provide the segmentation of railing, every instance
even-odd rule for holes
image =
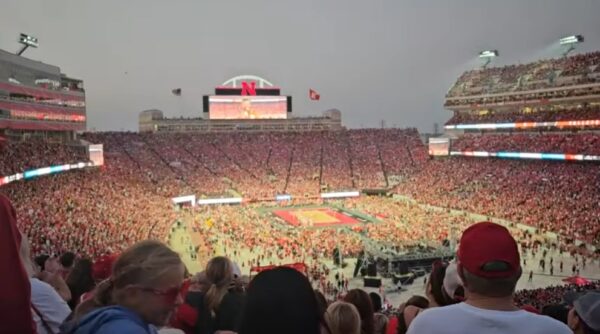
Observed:
[[[19,84],[14,84],[6,82],[0,82],[0,90],[4,90],[10,93],[28,95],[40,98],[51,99],[58,99],[80,101],[85,101],[85,91],[73,91],[55,90],[32,86],[23,85]]]

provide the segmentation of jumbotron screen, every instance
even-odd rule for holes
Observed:
[[[209,119],[287,119],[287,110],[288,96],[209,96]]]
[[[449,138],[429,138],[429,155],[436,156],[448,156],[449,154],[449,150],[450,142]]]

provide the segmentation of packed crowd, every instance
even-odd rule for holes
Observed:
[[[311,140],[299,135],[294,137],[260,136],[242,136],[233,139],[223,136],[216,142],[199,149],[203,145],[195,145],[206,138],[164,138],[146,137],[130,134],[115,134],[101,138],[106,150],[106,165],[101,172],[80,172],[39,179],[31,183],[14,183],[1,190],[13,198],[22,214],[21,227],[31,238],[34,253],[58,254],[68,249],[78,249],[87,254],[97,256],[106,251],[117,251],[136,241],[152,236],[163,236],[174,218],[167,196],[180,193],[192,193],[192,189],[206,189],[207,194],[216,193],[221,195],[229,188],[261,189],[263,197],[274,191],[252,178],[246,179],[245,173],[256,173],[262,180],[269,178],[271,172],[287,183],[289,178],[292,191],[311,188],[316,194],[319,188],[317,178],[314,184],[308,185],[302,180],[319,171],[319,159],[309,159],[320,154],[320,147],[329,147],[316,140],[311,149],[297,149],[302,146],[289,143],[306,143]],[[16,151],[30,153],[29,147],[35,143],[10,144],[4,152],[10,161],[19,160],[12,154]],[[338,166],[345,161],[350,165],[349,160],[336,159],[333,164],[325,163],[322,169],[338,183],[343,177],[335,177]],[[316,236],[310,235],[305,237],[289,236],[281,239],[293,242],[295,249],[299,249],[299,240],[308,240]],[[354,238],[352,242],[348,242],[347,252],[357,252],[358,239]],[[333,246],[332,235],[323,235],[331,241],[321,252],[331,253]],[[347,179],[346,186],[351,184],[351,170],[347,169]],[[205,168],[199,167],[198,156],[203,163],[210,164]],[[188,167],[186,175],[177,168]],[[95,134],[90,134],[86,139],[95,140]],[[244,235],[251,241],[251,230]],[[217,171],[222,175],[216,178],[213,171]],[[226,176],[235,186],[222,179]],[[192,143],[186,146],[181,144],[187,141]],[[40,149],[47,149],[46,145],[40,145]],[[261,154],[265,154],[256,158],[251,156]],[[64,158],[58,153],[55,158]],[[24,147],[14,151],[13,147]],[[236,159],[232,165],[232,157]]]
[[[19,225],[22,231],[29,236],[33,253],[59,254],[67,250],[78,250],[84,254],[95,257],[107,252],[118,251],[137,241],[152,237],[163,239],[175,218],[171,205],[165,198],[155,193],[150,185],[142,180],[139,174],[129,170],[127,164],[110,164],[100,171],[76,171],[45,178],[39,178],[32,182],[15,182],[2,187],[0,191],[12,199],[20,215]]]
[[[355,257],[370,243],[401,251],[417,244],[428,244],[434,247],[449,239],[455,239],[473,223],[465,216],[429,209],[414,203],[379,197],[366,197],[328,203],[347,209],[363,212],[377,219],[379,223],[333,229],[291,228],[258,208],[261,204],[238,207],[222,206],[194,211],[175,212],[167,199],[176,194],[200,193],[206,195],[221,195],[234,192],[267,198],[278,192],[317,194],[323,188],[385,187],[391,175],[398,176],[395,190],[425,203],[479,213],[539,227],[540,231],[555,231],[561,235],[596,243],[600,240],[598,225],[598,171],[595,165],[464,159],[429,161],[417,133],[410,130],[360,130],[335,133],[323,133],[309,137],[301,134],[219,135],[209,138],[192,135],[149,136],[136,134],[86,134],[87,141],[104,143],[106,165],[98,170],[73,172],[37,179],[33,182],[15,182],[0,189],[12,199],[19,214],[18,226],[28,240],[33,255],[43,255],[37,265],[48,267],[47,274],[41,274],[40,281],[46,279],[63,300],[70,295],[71,308],[77,305],[72,296],[81,296],[80,291],[65,289],[70,271],[68,263],[59,265],[57,255],[71,254],[75,257],[100,258],[102,263],[112,254],[127,252],[128,247],[148,238],[164,240],[176,220],[188,220],[200,234],[205,236],[209,251],[236,259],[244,273],[263,266],[297,262],[306,263],[309,285],[330,301],[347,295],[360,294],[326,280],[332,275],[322,259],[332,257],[336,249],[345,257]],[[595,136],[587,134],[550,134],[548,140],[541,141],[522,134],[514,134],[501,139],[504,150],[537,147],[541,150],[554,149],[587,148],[590,154],[596,153]],[[533,305],[540,313],[544,304],[557,301],[560,288],[546,290],[519,292],[516,300],[518,305]],[[78,147],[52,148],[57,155],[40,161],[44,164],[61,164],[60,157],[72,162],[82,158]],[[456,144],[469,146],[472,140],[483,148],[495,147],[498,136],[467,136]],[[16,152],[25,152],[31,143],[8,143],[1,151],[8,157],[20,159]],[[399,327],[396,313],[420,311],[404,305],[392,313],[389,322]],[[532,245],[531,236],[510,230],[523,245]],[[82,261],[80,266],[93,269],[92,261]],[[335,302],[335,307],[352,308]],[[7,166],[18,172],[21,166]],[[373,323],[385,324],[383,317]],[[382,173],[368,173],[375,168]],[[38,154],[30,147],[31,156]],[[88,283],[90,291],[95,283]]]
[[[597,190],[600,185],[600,166],[593,164],[563,163],[559,162],[487,159],[471,158],[451,158],[453,159],[432,160],[417,174],[395,188],[398,193],[406,195],[422,203],[427,203],[442,207],[468,211],[537,227],[542,231],[551,231],[566,236],[565,240],[583,240],[597,245],[600,240],[599,212],[600,194]]]
[[[574,55],[568,57],[543,60],[525,64],[511,65],[470,70],[463,73],[449,91],[446,97],[462,96],[520,91],[561,86],[574,80],[578,83],[596,82],[596,77],[586,75],[595,72],[600,64],[600,51]]]
[[[445,125],[470,124],[493,123],[533,122],[545,122],[568,121],[587,121],[600,119],[600,107],[588,106],[589,107],[555,110],[534,110],[496,111],[492,110],[484,113],[474,112],[455,112],[452,118]]]
[[[0,177],[9,176],[18,173],[22,173],[28,170],[56,165],[61,165],[70,163],[85,162],[88,160],[87,155],[87,151],[81,147],[64,145],[59,143],[51,143],[45,140],[36,138],[31,138],[22,142],[8,141],[0,142]]]
[[[165,197],[176,188],[170,181],[181,187],[192,187],[192,178],[180,172],[181,156],[171,154],[181,149],[194,150],[193,146],[166,145],[173,138],[143,137],[126,134],[106,137],[107,165],[99,171],[77,172],[8,185],[2,189],[14,199],[20,219],[19,225],[30,241],[33,254],[59,255],[76,248],[81,255],[101,258],[100,264],[108,257],[102,255],[124,252],[129,245],[148,238],[164,238],[176,216]],[[415,204],[374,197],[336,203],[341,206],[367,213],[380,220],[378,224],[367,225],[364,230],[343,229],[339,232],[332,229],[288,228],[263,215],[250,206],[239,208],[223,206],[191,213],[191,218],[197,230],[203,231],[216,253],[217,244],[224,243],[223,253],[233,258],[240,258],[241,252],[252,256],[241,263],[244,273],[253,267],[298,261],[307,262],[310,288],[320,290],[328,300],[340,298],[340,291],[322,283],[328,272],[321,259],[331,257],[336,247],[345,256],[356,256],[364,246],[365,238],[379,244],[407,247],[419,242],[437,244],[446,239],[455,237],[470,226],[468,219],[442,211],[432,211]],[[418,158],[420,170],[411,163],[382,158],[395,153],[385,143],[373,142],[373,152],[377,152],[383,179],[385,170],[411,169],[412,174],[397,189],[404,192],[426,175],[439,189],[441,176],[445,175],[444,182],[459,189],[441,188],[451,192],[458,201],[440,203],[446,207],[455,207],[502,217],[504,212],[495,210],[514,206],[515,202],[493,204],[499,201],[482,201],[473,194],[481,192],[484,197],[487,190],[497,195],[497,189],[486,189],[491,183],[476,179],[482,175],[502,183],[518,177],[509,161],[495,161],[495,168],[512,172],[501,178],[494,174],[477,160],[451,160],[461,166],[445,166],[461,173],[456,179],[435,171],[436,161],[425,164]],[[523,171],[533,192],[546,191],[566,206],[584,201],[595,184],[586,178],[584,170],[573,165],[558,164],[545,166],[523,164],[527,168],[532,168],[537,172]],[[234,141],[227,142],[223,139],[218,145],[214,143],[197,155],[190,153],[190,166],[201,167],[210,177],[221,168],[212,159],[196,160],[200,157],[223,155],[229,158],[217,163],[234,165],[227,173],[259,173],[261,164],[248,168],[254,160],[251,155],[262,151],[238,150]],[[315,157],[320,146],[307,139],[309,150],[288,149],[289,158],[287,168],[288,174],[309,175],[320,169],[337,169],[344,164]],[[63,285],[69,281],[69,261],[65,261],[64,268],[52,261],[39,263],[48,267],[47,273],[40,276],[40,281],[47,280],[62,300],[70,296],[70,307],[77,306],[72,297],[85,295],[75,286],[82,278],[71,278],[73,287]],[[581,220],[570,219],[574,224],[566,225],[558,219],[545,224],[509,218],[581,238],[595,235],[582,233],[587,229],[593,231],[595,224],[592,194],[588,207],[591,220],[586,224],[585,209],[573,213],[581,216]],[[544,179],[562,179],[560,175],[572,175],[563,181],[580,186],[581,197],[560,198],[557,189],[568,190],[566,184],[547,189],[536,184]],[[409,305],[403,305],[390,316],[391,328],[408,328],[409,322],[421,311]],[[539,311],[538,296],[548,296],[547,302],[557,301],[550,292],[533,292],[518,293],[517,303],[536,306]],[[440,195],[424,184],[429,191],[420,190],[420,194],[428,203],[439,204]],[[345,289],[346,299],[364,299],[363,293]],[[234,177],[221,181],[223,191],[242,179]],[[336,324],[334,319],[324,320],[333,333],[338,326],[347,326],[346,321]],[[529,206],[561,209],[554,201],[547,206],[525,201]],[[414,159],[410,143],[404,147],[408,160]],[[358,328],[369,322],[358,312]],[[348,158],[348,168],[352,177],[355,159]],[[172,324],[186,330],[186,318]],[[332,309],[353,307],[337,302],[332,304]],[[80,260],[76,263],[91,269],[91,261]],[[385,329],[383,317],[371,323]],[[368,135],[358,132],[351,135],[368,141]],[[334,147],[343,147],[343,139],[336,138]],[[271,149],[263,151],[268,162],[273,153]],[[278,142],[269,137],[270,142],[286,147],[284,139]],[[461,186],[458,177],[473,182]],[[302,162],[294,163],[293,155],[303,157]],[[527,208],[528,215],[544,213]],[[456,205],[476,202],[480,207]],[[561,211],[550,211],[544,217],[550,217]],[[61,283],[57,273],[62,273],[66,281]],[[286,164],[279,164],[280,171],[286,172]],[[192,327],[203,320],[196,316]],[[72,312],[62,306],[63,315]],[[358,176],[354,181],[360,184],[364,180]],[[89,326],[102,326],[93,320]],[[436,304],[433,293],[429,304]],[[89,283],[87,289],[92,290],[95,283]],[[211,317],[204,318],[212,326]],[[403,320],[393,314],[400,312]],[[314,168],[319,162],[324,167]],[[73,333],[78,333],[75,325]]]
[[[568,100],[581,97],[586,98],[600,94],[600,85],[579,85],[576,83],[564,84],[554,90],[536,90],[531,92],[527,91],[523,92],[519,91],[508,93],[487,95],[485,94],[473,96],[461,96],[446,100],[443,106],[450,107],[455,107],[460,106],[462,108],[474,106],[478,108],[487,107],[496,107],[511,106],[517,108],[525,104],[540,105],[545,105],[556,102]],[[600,80],[600,75],[596,75],[596,80]]]
[[[231,191],[272,199],[276,193],[290,192],[317,196],[321,189],[354,189],[357,184],[366,187],[385,187],[385,175],[399,175],[413,172],[426,160],[426,154],[415,130],[362,130],[336,133],[298,134],[221,135],[210,139],[204,136],[181,135],[175,136],[148,136],[124,133],[102,134],[90,133],[85,136],[86,141],[104,144],[106,164],[98,170],[73,172],[37,179],[33,182],[15,182],[1,188],[1,192],[13,199],[21,215],[20,227],[31,239],[33,253],[59,254],[67,250],[76,249],[91,256],[98,256],[106,252],[118,251],[137,241],[150,237],[163,238],[176,218],[170,203],[170,196],[198,193],[202,195],[223,196],[231,195]],[[32,167],[41,167],[84,159],[79,147],[61,146],[57,144],[39,144],[35,140],[15,143],[11,142],[1,148],[2,162],[13,172],[27,170],[19,168],[18,161],[37,161]],[[303,240],[330,239],[314,256],[330,254],[335,246],[331,232],[323,231],[324,235],[286,236],[284,232],[281,239],[292,244],[285,251],[297,250]],[[349,236],[343,251],[354,255],[358,250],[359,238]],[[360,164],[374,162],[362,156],[374,157],[382,172],[371,178],[369,169]],[[224,208],[223,216],[233,215],[245,221],[256,218],[249,212],[227,212]],[[367,150],[358,148],[357,136],[376,144]],[[248,230],[245,241],[252,242],[252,230]],[[396,150],[393,143],[404,141],[405,145]],[[266,230],[263,235],[273,234],[273,230]],[[341,154],[341,147],[346,147],[346,154]],[[53,153],[45,157],[43,152]]]
[[[535,133],[521,133],[499,134],[473,135],[467,134],[453,141],[451,146],[453,151],[479,151],[496,152],[505,151],[510,152],[559,153],[593,155],[600,155],[600,135],[593,133],[576,133],[550,132],[541,134]]]
[[[598,288],[598,283],[577,289],[577,295],[563,299],[564,313],[552,312],[546,305],[541,309],[529,304],[541,291],[515,293],[516,282],[522,274],[521,259],[517,242],[506,227],[487,222],[473,224],[462,232],[456,262],[435,262],[426,282],[425,296],[416,295],[400,305],[389,306],[381,295],[358,289],[347,289],[330,300],[317,290],[307,271],[300,268],[278,267],[261,270],[253,279],[243,275],[237,264],[222,256],[213,257],[202,272],[192,274],[188,272],[179,255],[159,241],[147,240],[138,242],[116,254],[103,256],[93,261],[66,251],[59,256],[32,257],[27,236],[18,231],[17,215],[7,198],[0,196],[0,266],[5,275],[1,286],[4,303],[0,304],[0,330],[4,333],[61,333],[80,334],[135,333],[234,334],[273,334],[277,333],[322,334],[485,333],[509,332],[522,333],[591,334],[600,332],[600,293],[583,290]],[[555,289],[547,294],[558,294],[562,292]]]
[[[0,189],[12,198],[22,215],[21,227],[31,237],[34,253],[58,254],[67,249],[77,249],[94,256],[101,255],[105,248],[119,250],[136,241],[152,236],[163,238],[176,216],[169,203],[170,196],[194,194],[228,197],[233,192],[271,200],[276,193],[290,192],[316,196],[324,187],[333,190],[366,187],[380,187],[397,175],[395,191],[426,203],[478,213],[523,223],[596,244],[600,238],[598,227],[598,171],[595,165],[513,161],[455,159],[440,161],[427,161],[426,150],[414,130],[353,130],[334,133],[300,134],[245,134],[204,136],[192,135],[146,135],[123,133],[88,133],[85,137],[89,142],[104,143],[106,165],[97,171],[73,172],[28,182],[15,182]],[[346,201],[340,204],[382,218],[385,224],[369,225],[366,229],[369,238],[381,243],[401,243],[417,240],[436,243],[448,236],[448,226],[461,226],[455,216],[427,213],[417,206],[362,198],[356,202]],[[542,141],[536,136],[515,134],[508,136],[467,136],[455,143],[455,148],[497,150],[531,150],[597,154],[597,136],[589,134],[547,134]],[[42,153],[31,148],[34,143],[7,143],[1,150],[2,162],[7,166],[25,157],[16,152],[26,152],[37,159]],[[40,158],[37,167],[82,159],[79,149],[64,147],[53,150],[54,154]],[[279,255],[286,256],[299,246],[295,240],[319,240],[325,237],[311,232],[304,236],[293,236],[284,242],[286,235],[272,228],[264,231],[262,235],[283,235],[278,242],[291,243]],[[236,218],[217,226],[237,228],[229,226],[236,219],[245,221],[260,220],[251,213],[224,209],[222,213],[204,216],[232,216]],[[348,240],[342,249],[349,254],[355,254],[359,243],[353,233],[348,233]],[[315,254],[305,254],[308,257],[331,254],[334,244],[323,243]],[[266,242],[246,235],[243,240],[257,244]],[[54,144],[39,145],[43,151]],[[17,165],[6,169],[20,172]]]
[[[276,220],[264,204],[239,207],[219,206],[203,210],[196,210],[185,215],[180,219],[192,223],[197,230],[203,231],[212,245],[211,249],[217,253],[221,253],[239,262],[245,271],[254,266],[301,262],[306,262],[315,267],[322,267],[323,260],[332,258],[335,249],[339,250],[342,257],[356,257],[364,248],[364,243],[371,243],[382,246],[393,246],[400,251],[407,248],[421,244],[439,247],[443,240],[456,236],[473,222],[465,217],[424,208],[414,203],[398,201],[389,198],[369,197],[360,199],[335,202],[328,202],[329,205],[338,205],[343,208],[368,213],[374,218],[378,219],[378,223],[349,227],[341,225],[337,228],[319,229],[308,225],[293,228],[280,220]],[[222,245],[222,250],[216,245]]]
[[[551,305],[568,304],[579,295],[587,291],[591,291],[600,290],[600,281],[596,281],[581,285],[577,285],[573,284],[567,285],[554,286],[542,288],[518,291],[515,296],[515,300],[518,306],[531,305],[541,311],[546,306]]]
[[[171,196],[195,194],[224,196],[230,189],[246,198],[271,199],[277,194],[290,194],[302,197],[315,197],[323,190],[345,190],[355,188],[384,188],[388,183],[388,175],[408,175],[420,167],[427,160],[427,152],[420,140],[416,129],[373,129],[333,132],[240,134],[170,134],[166,135],[109,133],[88,133],[83,138],[94,143],[103,143],[108,163],[133,163],[136,170],[147,176],[161,194]]]

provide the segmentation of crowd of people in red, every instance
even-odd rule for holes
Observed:
[[[52,143],[42,139],[32,138],[26,141],[18,142],[5,140],[0,142],[0,177],[9,176],[18,173],[22,173],[29,170],[56,165],[60,165],[87,161],[87,151],[81,147],[65,145],[58,143]]]
[[[95,257],[110,249],[116,251],[128,244],[152,236],[164,237],[175,217],[169,201],[172,196],[195,194],[202,196],[231,196],[236,193],[244,197],[273,199],[276,193],[292,193],[295,198],[317,196],[320,191],[385,187],[391,179],[396,180],[395,192],[412,197],[423,203],[464,210],[523,223],[573,238],[595,243],[599,241],[598,218],[598,171],[596,165],[473,159],[427,160],[426,151],[415,130],[351,130],[333,133],[287,134],[156,135],[124,133],[88,133],[83,137],[90,142],[104,144],[106,165],[96,171],[73,172],[28,182],[16,182],[0,189],[12,197],[23,216],[21,226],[32,239],[34,253],[59,253],[68,249],[79,249]],[[455,149],[538,151],[598,154],[597,136],[590,134],[546,134],[543,141],[533,135],[512,134],[489,136],[468,136],[455,142]],[[432,218],[429,213],[411,212],[425,228],[405,230],[383,224],[369,227],[369,231],[377,241],[395,242],[418,239],[437,241],[446,231],[426,228],[428,219],[433,222],[447,218]],[[41,156],[50,144],[41,145],[37,152],[29,141],[4,145],[1,152],[6,167],[16,161]],[[408,219],[406,208],[397,210],[365,201],[354,203],[350,200],[344,203],[375,215],[394,216],[393,221]],[[40,159],[35,167],[85,159],[78,150],[56,145],[55,154]],[[16,165],[4,168],[13,172],[20,171]]]
[[[133,165],[135,171],[142,174],[155,184],[159,193],[169,196],[196,194],[221,196],[232,190],[246,198],[263,199],[273,199],[276,194],[290,194],[301,197],[318,195],[323,190],[340,190],[372,188],[385,188],[388,183],[388,175],[406,175],[419,168],[427,160],[427,152],[416,129],[372,129],[368,130],[351,130],[336,132],[236,134],[172,134],[164,135],[108,133],[88,133],[83,137],[90,142],[103,143],[108,165],[113,163]]]
[[[495,123],[535,122],[579,121],[591,121],[600,119],[600,107],[596,106],[587,106],[580,108],[573,108],[553,110],[522,110],[508,111],[504,110],[500,111],[490,111],[482,113],[474,111],[455,112],[450,120],[445,125],[470,124]],[[590,126],[596,128],[599,126]],[[589,124],[586,128],[590,128]]]
[[[579,54],[563,58],[557,58],[516,65],[511,65],[470,70],[463,73],[449,91],[447,97],[463,96],[521,91],[562,86],[566,84],[571,84],[575,79],[577,83],[584,83],[597,82],[597,77],[587,75],[596,72],[600,63],[600,51]]]
[[[68,250],[76,250],[93,257],[120,250],[137,241],[152,237],[163,239],[174,218],[171,205],[166,198],[157,192],[131,161],[117,158],[98,170],[76,171],[28,181],[13,182],[2,187],[0,191],[12,199],[20,215],[19,226],[31,239],[31,247],[34,254],[60,254]],[[17,161],[33,161],[25,168],[36,168],[88,160],[84,149],[56,144],[47,144],[35,145],[36,141],[24,141],[0,146],[0,162],[7,174],[25,171]]]
[[[418,173],[409,180],[397,186],[395,191],[413,198],[420,202],[477,213],[537,227],[542,231],[551,231],[570,239],[577,239],[596,244],[600,241],[599,212],[600,194],[597,190],[600,185],[600,167],[596,164],[566,163],[560,162],[486,159],[476,158],[451,158],[431,161]]]
[[[278,333],[307,334],[367,334],[464,333],[467,329],[488,334],[490,328],[501,328],[528,333],[587,334],[600,332],[600,294],[591,290],[600,287],[599,282],[577,287],[572,286],[515,292],[516,283],[522,274],[521,258],[517,243],[510,231],[503,226],[487,222],[476,223],[462,231],[456,262],[435,262],[426,281],[425,296],[415,295],[402,304],[389,307],[381,295],[358,289],[346,289],[331,300],[316,290],[308,272],[300,268],[278,267],[263,270],[251,279],[243,275],[235,263],[223,256],[213,257],[202,271],[193,275],[188,272],[179,255],[159,241],[147,240],[138,242],[113,256],[104,256],[94,262],[67,252],[58,257],[33,258],[30,252],[29,238],[18,230],[16,211],[6,197],[0,196],[0,264],[4,273],[1,292],[5,302],[0,305],[0,331],[8,333],[58,333],[81,334],[135,333],[232,334],[274,334]],[[444,319],[456,320],[450,326]]]
[[[176,213],[169,201],[171,196],[190,194],[205,196],[229,196],[237,193],[245,197],[272,199],[276,193],[301,194],[294,203],[301,203],[321,191],[388,187],[395,180],[395,192],[412,197],[420,202],[493,216],[538,227],[540,232],[554,231],[568,244],[574,238],[596,244],[600,239],[600,231],[597,226],[599,171],[595,165],[454,158],[447,160],[428,160],[424,146],[415,130],[351,130],[334,133],[284,134],[186,135],[151,135],[124,133],[88,133],[83,136],[89,142],[104,144],[106,164],[98,170],[75,171],[25,182],[14,182],[1,188],[14,202],[19,216],[18,225],[29,241],[32,254],[58,255],[74,249],[81,255],[96,258],[125,251],[127,247],[141,240],[167,238],[174,222],[185,218],[182,212]],[[473,223],[469,218],[444,211],[431,210],[413,203],[376,197],[363,197],[353,200],[335,201],[329,204],[369,214],[380,222],[343,230],[302,228],[284,228],[251,205],[239,207],[221,206],[189,212],[190,223],[206,238],[207,248],[216,253],[220,244],[228,257],[239,258],[241,253],[253,255],[240,263],[243,272],[262,265],[295,262],[306,262],[311,283],[330,300],[338,297],[341,291],[325,278],[330,274],[322,259],[331,257],[337,248],[344,257],[355,257],[364,249],[365,241],[399,250],[419,244],[435,246],[447,239],[455,239]],[[554,152],[558,150],[575,153],[598,154],[595,134],[502,134],[486,136],[468,135],[454,143],[455,149],[474,150],[536,150]],[[33,168],[86,160],[83,150],[75,147],[25,141],[3,145],[1,152],[6,173],[18,172]],[[517,293],[517,303],[531,305],[541,312],[542,301],[555,302],[561,289]],[[512,229],[520,242],[531,243],[531,239]],[[38,159],[43,155],[47,149],[54,154]],[[14,164],[15,160],[31,161],[23,164]],[[407,313],[405,304],[400,310]]]
[[[285,228],[286,223],[282,221],[275,223],[272,215],[268,212],[259,212],[267,208],[266,204],[247,205],[242,207],[218,206],[206,209],[191,211],[181,217],[182,221],[192,223],[195,228],[207,236],[212,250],[240,261],[241,268],[245,272],[254,267],[284,263],[304,262],[313,268],[322,268],[324,259],[331,259],[336,248],[343,258],[356,257],[364,248],[365,241],[400,251],[418,245],[437,247],[446,239],[452,238],[456,239],[460,232],[468,227],[473,222],[466,217],[424,208],[414,203],[399,201],[383,197],[367,197],[358,199],[339,201],[329,201],[327,205],[336,205],[342,208],[367,213],[378,220],[377,224],[353,226],[349,229],[330,229],[312,228],[311,224],[295,228]],[[222,250],[217,249],[217,245],[222,245]]]
[[[89,284],[82,293],[78,284],[67,286],[70,269],[56,264],[54,257],[75,249],[80,256],[98,259],[97,264],[83,259],[75,262],[91,271],[106,272],[101,265],[141,240],[169,238],[173,222],[188,218],[194,229],[205,236],[208,250],[215,252],[222,246],[224,255],[237,259],[249,254],[241,264],[240,274],[260,266],[294,262],[306,263],[310,289],[318,289],[327,303],[343,296],[344,301],[333,303],[331,310],[356,308],[358,329],[368,333],[404,333],[422,309],[444,305],[435,289],[442,288],[435,268],[430,276],[431,291],[426,305],[418,297],[385,315],[377,315],[360,290],[348,290],[347,284],[340,289],[327,280],[330,271],[321,260],[331,257],[337,248],[344,257],[356,257],[369,241],[398,251],[418,244],[435,246],[448,239],[456,240],[473,223],[468,217],[431,209],[410,202],[378,197],[366,197],[329,203],[345,209],[363,212],[377,219],[379,223],[344,229],[285,228],[252,204],[240,207],[220,206],[194,211],[174,212],[169,197],[202,188],[201,195],[222,195],[232,192],[266,198],[285,191],[312,195],[324,188],[347,189],[385,187],[393,176],[397,176],[396,192],[430,204],[480,213],[538,227],[541,232],[549,231],[594,243],[598,241],[597,216],[599,171],[594,165],[473,159],[429,160],[415,130],[358,130],[337,133],[301,134],[219,135],[212,137],[189,135],[85,134],[86,141],[105,144],[106,165],[97,170],[77,171],[4,186],[0,190],[11,197],[19,214],[18,225],[29,242],[32,255],[48,254],[51,259],[41,263],[49,269],[39,279],[48,283],[65,302],[75,294],[85,305],[101,302],[96,298],[86,299],[96,283]],[[585,134],[549,134],[550,140],[540,141],[521,134],[481,137],[468,135],[457,144],[469,147],[471,140],[486,149],[500,141],[509,148],[532,145],[567,150],[571,147],[594,149],[594,136]],[[194,326],[223,326],[214,316],[204,314],[203,303],[186,298],[186,305],[198,306],[190,319],[184,308],[171,324],[192,334]],[[543,305],[557,301],[566,288],[519,292],[516,296],[517,305],[533,306],[536,313],[543,312]],[[210,260],[204,278],[192,279],[207,299],[211,285],[230,287],[233,280],[213,276]],[[1,153],[18,160],[22,151],[36,157],[27,141],[4,147]],[[56,157],[72,161],[83,158],[77,148],[58,147]],[[349,324],[336,322],[332,315],[322,316],[331,333]],[[534,241],[518,229],[510,229],[521,244],[530,246]],[[66,322],[66,332],[87,333],[83,327]],[[235,297],[229,308],[231,313],[242,308]],[[111,312],[125,312],[122,308],[107,306]],[[239,323],[229,323],[224,329],[236,329]],[[63,163],[55,160],[41,160],[51,165]],[[99,282],[96,294],[106,288]],[[501,136],[515,140],[496,140]],[[62,321],[51,324],[57,329]]]
[[[490,134],[483,135],[475,134],[466,134],[452,141],[452,151],[477,151],[498,152],[502,151],[509,152],[559,153],[593,155],[600,155],[600,136],[594,133],[576,133],[551,132],[547,133],[524,133]]]
[[[195,194],[203,196],[232,196],[234,192],[246,197],[273,199],[277,193],[291,193],[298,197],[317,196],[323,189],[334,190],[356,189],[356,187],[385,187],[387,175],[406,175],[415,171],[426,160],[426,152],[415,130],[361,130],[336,133],[232,135],[205,136],[191,135],[152,136],[128,133],[89,133],[84,136],[87,141],[104,145],[105,165],[98,170],[74,172],[37,179],[32,182],[15,182],[3,187],[0,191],[13,199],[21,215],[20,226],[31,238],[33,253],[59,254],[64,251],[75,249],[94,257],[106,252],[117,251],[136,241],[151,237],[163,238],[175,218],[170,202],[172,196]],[[2,171],[7,175],[35,168],[86,160],[83,148],[31,141],[10,142],[0,148]],[[366,149],[361,146],[361,139],[375,144]],[[406,144],[395,147],[398,142]]]
[[[600,290],[600,280],[582,285],[577,285],[573,284],[567,285],[554,286],[543,288],[518,291],[515,296],[516,303],[521,306],[530,305],[534,306],[537,310],[542,311],[544,307],[551,305],[564,304],[566,305],[572,302],[578,295],[586,291]]]

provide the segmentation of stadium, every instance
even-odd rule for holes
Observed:
[[[519,272],[509,298],[515,308],[557,319],[577,333],[568,321],[564,295],[600,290],[600,51],[577,52],[575,46],[584,41],[580,34],[560,41],[574,49],[529,63],[497,66],[489,62],[500,55],[494,49],[478,54],[485,63],[458,76],[443,98],[447,116],[442,133],[424,134],[416,128],[347,128],[344,110],[328,109],[310,116],[296,114],[291,102],[302,98],[258,75],[238,75],[213,84],[214,91],[203,91],[202,114],[194,118],[168,117],[158,108],[138,112],[138,132],[90,131],[84,81],[66,76],[58,66],[32,60],[21,53],[28,47],[38,47],[36,38],[22,34],[23,50],[16,54],[0,49],[0,194],[4,195],[0,215],[5,237],[1,262],[13,265],[15,289],[24,287],[17,275],[33,270],[54,289],[75,319],[112,283],[111,306],[134,295],[115,292],[125,275],[120,266],[141,247],[169,247],[159,252],[142,254],[142,264],[174,251],[186,270],[174,293],[155,287],[143,287],[156,296],[170,298],[169,319],[143,321],[187,333],[214,333],[221,329],[244,333],[250,312],[223,296],[238,294],[250,304],[261,279],[283,267],[295,268],[330,308],[343,300],[357,309],[364,330],[365,322],[379,328],[361,333],[396,333],[397,321],[410,325],[404,314],[412,307],[424,308],[467,303],[473,296],[467,274],[457,274],[470,258],[461,251],[468,231],[485,221],[506,231],[516,242]],[[25,307],[40,333],[88,333],[71,322]],[[371,321],[365,320],[357,294],[376,293],[381,306],[369,300]],[[208,304],[193,304],[193,291],[208,299],[220,290],[220,301],[202,318]],[[227,301],[238,319],[223,326],[217,309]],[[0,322],[0,333],[32,333],[15,323],[14,327]],[[452,276],[466,292],[459,296],[447,288]],[[233,271],[227,275],[214,273],[222,258]],[[35,309],[34,282],[23,289]],[[579,317],[591,334],[599,320]],[[329,333],[337,333],[326,314],[322,322]],[[23,258],[23,243],[12,242],[27,239],[30,255]],[[378,314],[386,318],[383,327],[373,323]],[[280,282],[293,291],[293,277]],[[544,312],[551,303],[561,316]],[[85,269],[90,283],[82,288],[83,275]],[[321,98],[311,88],[310,99]],[[172,95],[186,94],[176,87]]]

